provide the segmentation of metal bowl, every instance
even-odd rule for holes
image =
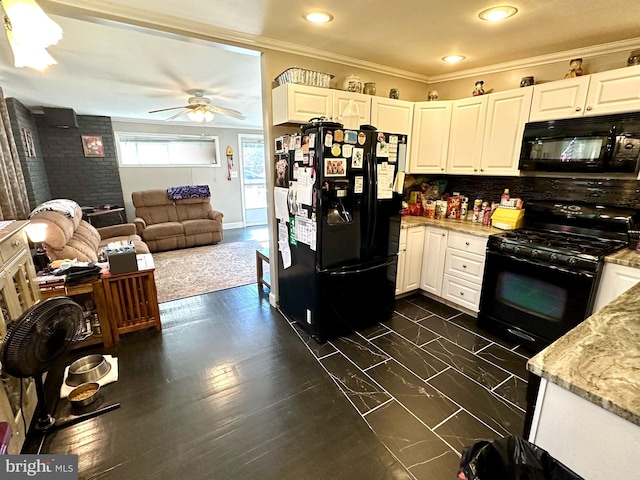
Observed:
[[[75,361],[70,365],[68,375],[65,383],[70,386],[76,386],[88,382],[94,382],[102,378],[109,373],[111,366],[101,354],[93,354],[81,358]]]
[[[88,382],[80,385],[76,387],[69,393],[68,398],[69,402],[74,406],[78,407],[82,407],[91,404],[97,397],[100,389],[100,385],[95,382]]]

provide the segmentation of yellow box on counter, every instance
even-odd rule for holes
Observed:
[[[523,209],[513,209],[501,207],[497,207],[491,218],[493,227],[505,230],[511,230],[519,228],[523,226],[525,210]]]

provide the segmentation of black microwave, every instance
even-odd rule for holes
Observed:
[[[527,123],[525,126],[519,163],[519,169],[523,171],[580,173],[638,173],[640,160],[640,111],[634,113],[566,119]]]

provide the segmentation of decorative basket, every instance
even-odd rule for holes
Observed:
[[[333,77],[333,75],[297,67],[290,67],[275,78],[279,85],[291,83],[326,88],[330,88],[330,82]]]

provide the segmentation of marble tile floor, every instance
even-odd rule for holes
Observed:
[[[427,297],[415,295],[397,301],[394,315],[390,320],[369,329],[319,345],[293,322],[292,326],[350,402],[383,443],[417,480],[451,478],[458,466],[463,448],[478,439],[498,438],[509,435],[522,435],[526,405],[527,353],[518,346],[480,329],[473,317]]]

